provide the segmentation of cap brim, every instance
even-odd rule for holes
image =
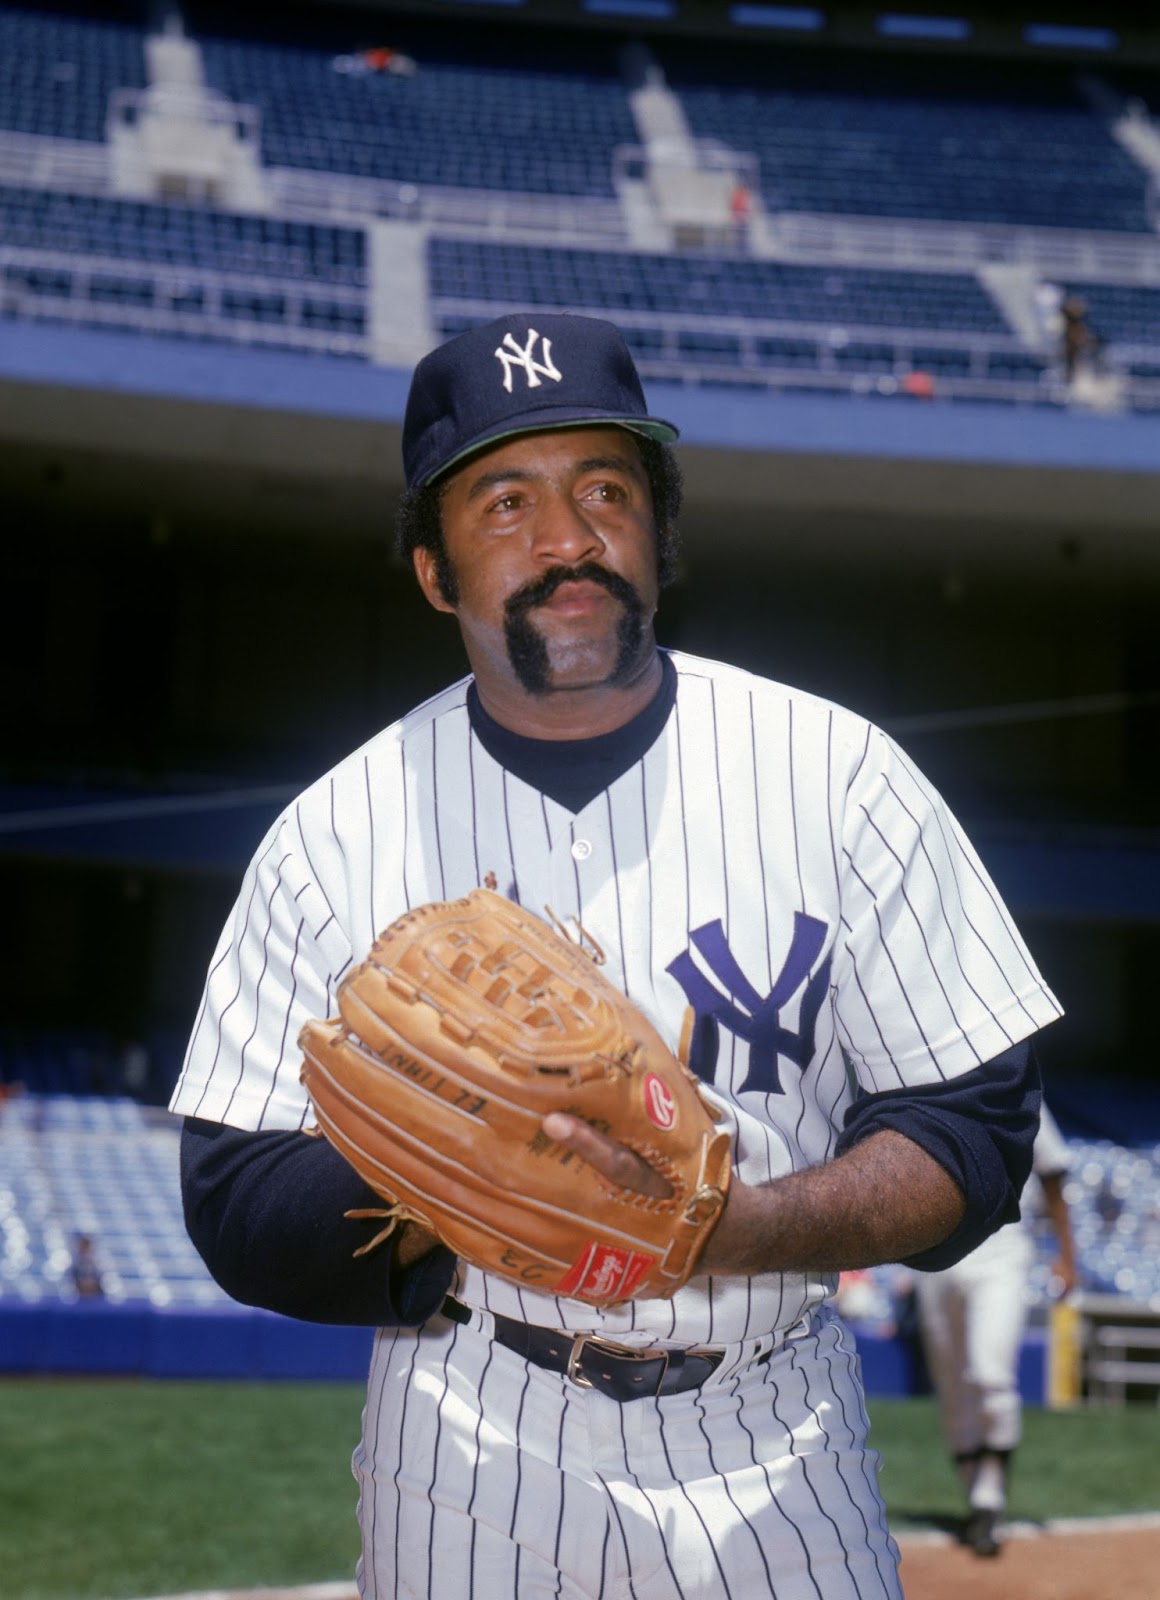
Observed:
[[[664,444],[674,443],[680,435],[676,426],[662,419],[637,415],[617,415],[563,409],[547,410],[518,423],[502,423],[482,432],[430,473],[416,480],[411,489],[419,489],[441,477],[481,449],[521,435],[585,427],[620,427]]]

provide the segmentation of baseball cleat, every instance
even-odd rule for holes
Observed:
[[[963,1542],[979,1557],[991,1557],[1000,1553],[1001,1545],[996,1533],[997,1515],[993,1510],[977,1509],[972,1512],[966,1523],[963,1535]]]

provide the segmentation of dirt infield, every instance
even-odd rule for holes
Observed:
[[[1096,1519],[1090,1525],[1063,1523],[1041,1528],[1015,1527],[997,1557],[981,1559],[956,1543],[920,1535],[898,1538],[903,1555],[901,1571],[906,1600],[1160,1600],[1160,1518]]]

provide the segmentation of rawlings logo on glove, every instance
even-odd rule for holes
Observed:
[[[376,939],[368,958],[341,981],[338,1018],[307,1023],[298,1039],[305,1056],[301,1074],[322,1132],[390,1206],[390,1220],[416,1220],[462,1259],[531,1288],[605,1307],[633,1298],[670,1297],[691,1276],[725,1204],[731,1173],[729,1135],[719,1128],[694,1076],[667,1048],[655,1029],[599,971],[586,954],[522,908],[485,889],[458,901],[426,905],[407,913]],[[664,1199],[618,1187],[542,1131],[542,1119],[555,1110],[583,1119],[637,1153],[667,1181],[673,1193]]]

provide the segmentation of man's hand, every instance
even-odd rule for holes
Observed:
[[[939,1244],[952,1233],[964,1214],[964,1196],[945,1170],[919,1146],[898,1132],[885,1130],[868,1137],[838,1159],[758,1186],[746,1185],[734,1177],[724,1210],[709,1240],[699,1266],[702,1272],[748,1276],[777,1271],[841,1271],[903,1259]],[[612,1183],[664,1198],[673,1192],[666,1180],[634,1152],[575,1117],[554,1112],[543,1120],[544,1133],[585,1160]]]
[[[647,1019],[576,944],[541,919],[487,888],[459,899],[412,907],[378,935],[366,959],[346,972],[337,990],[336,1015],[302,1024],[300,1076],[325,1139],[388,1206],[383,1217],[416,1222],[461,1261],[519,1284],[605,1307],[637,1298],[669,1298],[695,1271],[731,1185],[731,1139],[693,1076]],[[612,1130],[654,1160],[663,1180],[618,1150],[594,1154],[632,1182],[673,1198],[634,1203],[593,1164],[542,1131],[552,1111],[565,1111],[574,1122]],[[404,1268],[434,1246],[422,1231],[397,1242],[395,1261]],[[372,1251],[393,1230],[387,1227],[361,1248]]]
[[[549,1138],[571,1150],[615,1185],[635,1190],[644,1195],[666,1198],[672,1194],[672,1186],[640,1156],[582,1120],[564,1113],[553,1112],[544,1118],[542,1128]]]
[[[647,1195],[666,1198],[672,1194],[672,1186],[640,1156],[582,1120],[563,1113],[551,1113],[543,1122],[544,1134],[573,1151],[613,1183]],[[744,1184],[734,1175],[725,1209],[711,1236],[700,1265],[702,1271],[735,1272],[736,1237],[761,1224],[763,1204],[768,1211],[771,1199],[755,1200],[757,1196],[772,1197],[772,1189],[756,1190]]]
[[[1049,1280],[1052,1292],[1062,1298],[1069,1294],[1079,1286],[1079,1271],[1073,1258],[1061,1254],[1054,1260],[1050,1269]]]
[[[395,1245],[395,1260],[398,1268],[407,1268],[431,1252],[440,1242],[434,1235],[417,1223],[409,1221],[402,1224],[397,1230]]]
[[[1080,1280],[1075,1243],[1070,1223],[1070,1215],[1064,1193],[1063,1174],[1045,1174],[1041,1180],[1046,1207],[1056,1234],[1058,1254],[1051,1271],[1052,1289],[1061,1296],[1068,1294],[1078,1286]]]

